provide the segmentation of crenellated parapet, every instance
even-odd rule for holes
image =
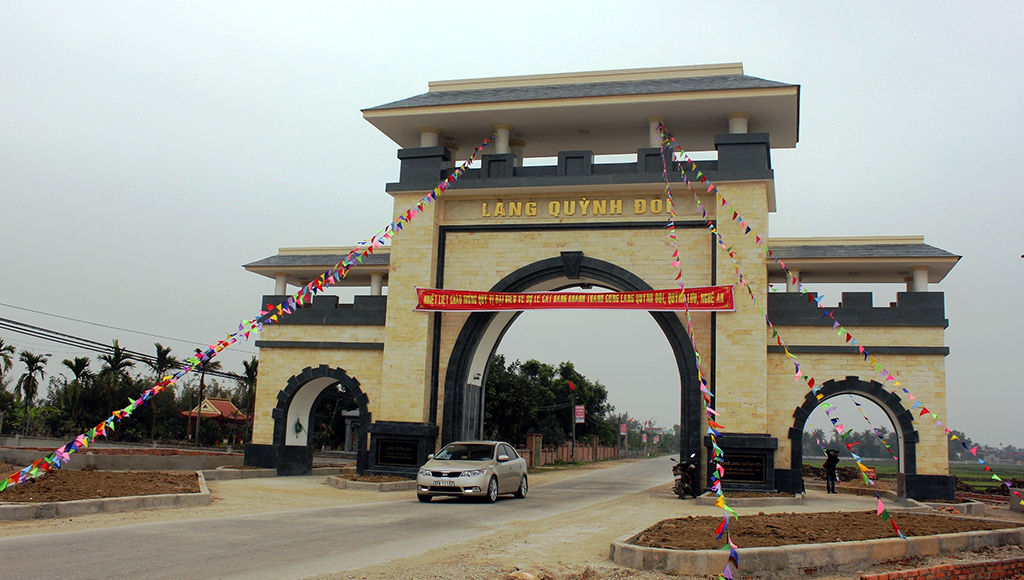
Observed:
[[[595,163],[595,153],[590,150],[559,151],[556,164],[523,166],[514,153],[488,154],[482,156],[480,168],[467,171],[451,186],[452,190],[469,189],[621,185],[663,182],[662,151],[656,147],[637,148],[635,162]],[[715,147],[718,152],[718,160],[696,162],[703,173],[714,182],[749,180],[773,180],[774,173],[771,167],[769,134],[765,133],[721,134],[715,136]],[[454,172],[451,151],[444,146],[400,149],[397,154],[401,162],[400,181],[386,185],[389,192],[413,191],[430,189]],[[669,171],[670,181],[681,182],[678,162]]]
[[[315,298],[311,304],[298,307],[290,315],[281,317],[276,324],[283,325],[353,325],[384,326],[388,296],[355,296],[352,304],[339,304],[338,296],[320,295]],[[262,300],[264,305],[286,303],[289,297],[281,295],[265,295]]]
[[[946,328],[948,324],[944,310],[944,294],[940,292],[901,292],[897,294],[897,300],[886,307],[874,307],[871,292],[843,292],[841,301],[837,307],[828,309],[834,314],[834,319],[827,316],[824,310],[811,300],[817,293],[777,293],[768,294],[768,314],[775,326],[833,326],[835,320],[846,326],[886,326],[937,327]]]

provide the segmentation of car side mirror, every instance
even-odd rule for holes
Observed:
[[[500,462],[505,462],[509,461],[509,457],[510,456],[502,454],[504,455],[499,455],[497,459]]]
[[[428,460],[432,460],[434,458],[434,454],[429,454],[427,457]]]

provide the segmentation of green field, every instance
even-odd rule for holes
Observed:
[[[984,471],[985,466],[980,464],[950,464],[950,473],[969,485],[980,488],[1003,485],[997,480],[992,479],[992,473],[1005,480],[1015,479],[1024,479],[1024,465],[998,465],[990,466],[992,470],[988,472]],[[872,462],[868,461],[865,465],[876,469],[879,479],[896,479],[897,467],[896,462]],[[841,466],[851,464],[847,461],[840,463]],[[817,464],[808,463],[817,467]]]

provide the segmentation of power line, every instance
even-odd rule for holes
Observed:
[[[72,335],[0,317],[0,328],[28,336],[93,352],[104,354],[110,354],[114,352],[113,346]],[[119,347],[120,351],[129,359],[149,364],[155,364],[156,360],[155,356],[142,353]],[[235,373],[213,370],[206,370],[204,374],[212,376],[235,380],[241,380],[241,376]],[[175,368],[181,368],[185,366],[182,362],[171,365]]]
[[[70,321],[135,334],[190,344],[205,344],[200,341],[193,341],[144,332],[78,319],[71,317],[36,310],[24,307],[17,306],[0,302],[0,306],[7,307]],[[250,354],[258,354],[257,352],[243,349],[236,349],[236,352],[244,352]]]

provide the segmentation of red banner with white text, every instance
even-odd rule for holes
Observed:
[[[682,290],[658,290],[627,292],[559,292],[505,293],[417,288],[418,300],[416,310],[425,311],[471,312],[540,310],[549,309],[600,309],[666,311],[679,311],[688,308],[692,311],[734,311],[733,286],[712,286],[685,289],[685,304]]]

